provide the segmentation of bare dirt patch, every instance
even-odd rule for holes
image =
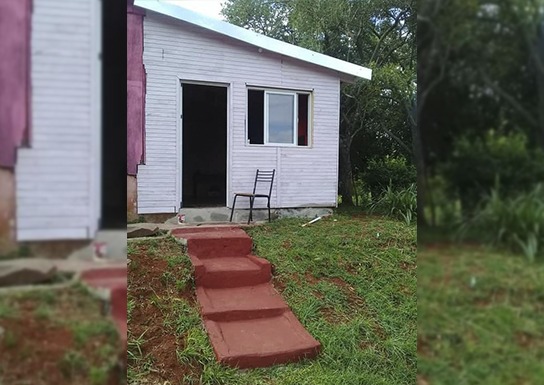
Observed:
[[[129,332],[129,341],[141,337],[144,341],[141,345],[142,356],[140,360],[129,359],[129,364],[141,371],[146,371],[138,366],[144,366],[150,363],[153,368],[146,379],[153,381],[178,381],[186,375],[192,374],[199,369],[180,364],[177,358],[176,351],[181,349],[186,345],[183,337],[177,336],[172,328],[165,325],[172,307],[168,305],[169,298],[182,298],[188,301],[191,305],[196,306],[196,300],[193,288],[189,285],[183,290],[178,290],[165,279],[165,273],[170,272],[174,278],[183,267],[177,266],[169,266],[167,260],[157,255],[177,254],[182,255],[181,245],[171,245],[151,253],[147,245],[136,245],[136,251],[130,254],[131,263],[129,265],[128,279],[129,285],[129,299],[133,299],[136,305],[131,313],[128,326]]]
[[[431,348],[430,344],[424,337],[420,336],[418,336],[417,341],[417,351],[418,355],[427,357],[431,355]]]
[[[401,261],[400,266],[403,270],[408,271],[416,269],[416,264],[409,263],[405,261]]]
[[[292,245],[291,241],[290,240],[286,240],[282,243],[282,247],[288,250],[291,249]]]
[[[122,353],[119,338],[112,322],[101,315],[102,306],[100,302],[81,290],[70,288],[53,292],[49,295],[35,297],[9,298],[5,295],[1,299],[1,306],[10,306],[10,311],[0,315],[0,326],[2,330],[0,341],[0,383],[44,385],[48,384],[65,385],[76,384],[105,385],[124,384],[126,375],[119,366],[118,357]],[[85,323],[90,324],[111,325],[109,329],[99,330],[82,339],[81,335],[75,335],[74,331]]]

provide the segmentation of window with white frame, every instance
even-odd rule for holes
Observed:
[[[309,146],[310,111],[310,93],[306,92],[279,90],[248,88],[247,121],[247,140],[248,144],[283,146]]]

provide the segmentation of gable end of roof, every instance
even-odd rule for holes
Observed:
[[[239,40],[266,50],[303,61],[338,72],[349,76],[341,76],[342,79],[359,78],[370,80],[372,76],[372,70],[367,68],[291,44],[239,27],[221,20],[210,18],[182,7],[163,2],[156,0],[135,0],[134,5],[142,8],[199,26],[234,39]]]

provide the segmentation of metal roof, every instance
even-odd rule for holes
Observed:
[[[180,6],[174,5],[156,0],[135,0],[134,5],[139,7],[178,19],[236,39],[269,51],[310,63],[349,75],[356,77],[370,80],[372,73],[371,69],[354,64],[303,48],[271,38],[266,36],[220,20],[211,18],[189,10]]]

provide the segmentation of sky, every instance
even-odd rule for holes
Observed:
[[[222,20],[224,20],[220,14],[221,8],[221,4],[225,0],[162,0],[174,4],[182,6],[196,12],[201,13],[207,16]]]

